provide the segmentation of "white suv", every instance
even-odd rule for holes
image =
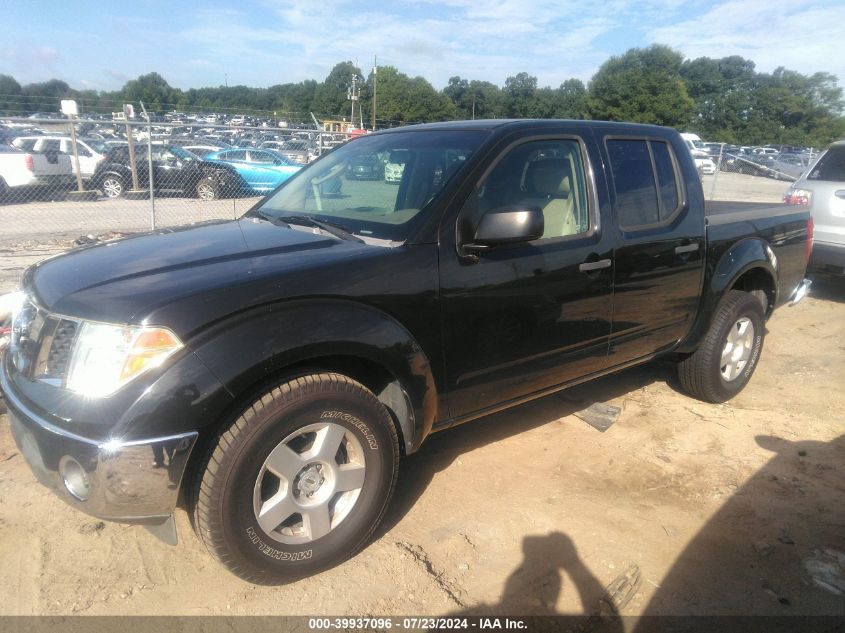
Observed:
[[[814,243],[809,268],[837,274],[845,274],[845,141],[839,141],[831,145],[805,173],[802,177],[797,180],[784,195],[784,203],[809,206],[814,224]]]
[[[27,152],[42,153],[52,151],[73,156],[72,142],[70,136],[31,136],[16,138],[11,145]],[[84,179],[89,179],[93,174],[98,163],[104,159],[105,154],[98,151],[84,139],[77,139],[77,149],[81,174]],[[75,162],[71,157],[71,161],[74,175],[76,171]]]

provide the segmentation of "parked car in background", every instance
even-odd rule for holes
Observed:
[[[274,150],[266,149],[243,149],[233,148],[207,154],[204,158],[210,164],[221,163],[229,166],[234,169],[240,178],[238,190],[244,193],[265,193],[273,190],[303,167],[299,164],[294,162]]]
[[[297,140],[291,140],[289,141],[285,141],[278,149],[279,153],[285,157],[299,164],[307,164],[309,161],[309,145],[307,141]]]
[[[152,146],[153,183],[156,192],[194,196],[204,199],[213,199],[226,195],[230,195],[237,190],[240,178],[233,169],[205,162],[195,155],[178,146],[161,144]],[[111,150],[104,160],[100,163],[91,180],[93,186],[101,190],[106,197],[114,198],[121,196],[132,187],[131,167],[128,147],[119,147]],[[136,168],[140,187],[148,189],[150,180],[146,144],[135,145]]]
[[[72,186],[75,180],[69,157],[59,152],[46,152],[42,153],[26,152],[12,146],[0,145],[0,200],[6,202],[18,199],[21,191],[40,189],[64,190]]]
[[[812,161],[809,154],[789,153],[781,153],[772,159],[770,166],[773,171],[772,176],[778,179],[783,179],[794,180],[799,178],[809,167]]]
[[[72,140],[70,136],[24,136],[14,139],[12,145],[27,152],[43,153],[53,151],[71,156],[71,163],[74,175],[77,172],[73,155]],[[94,143],[87,140],[77,138],[77,150],[80,171],[83,179],[91,179],[98,165],[105,157],[104,147],[101,141]]]
[[[696,164],[696,167],[701,174],[710,175],[714,174],[716,170],[716,166],[711,158],[705,145],[697,134],[691,133],[681,133],[680,135],[684,143],[687,147]]]
[[[384,166],[384,178],[386,182],[397,184],[400,183],[404,170],[405,165],[408,161],[409,155],[408,151],[399,150],[395,150],[390,153],[387,161]]]
[[[809,207],[814,223],[814,245],[809,264],[809,269],[841,275],[845,274],[845,141],[839,141],[831,145],[809,168],[807,172],[792,185],[784,196],[784,201],[788,204]]]
[[[379,180],[385,177],[385,160],[378,155],[374,154],[365,154],[357,156],[346,165],[346,179],[372,180]]]

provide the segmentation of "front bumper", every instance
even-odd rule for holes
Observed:
[[[189,432],[170,436],[128,441],[113,440],[95,441],[58,427],[31,410],[13,391],[4,366],[0,371],[0,387],[5,398],[13,436],[20,451],[39,481],[51,489],[62,499],[74,507],[94,517],[118,522],[157,525],[165,523],[175,510],[182,477],[199,433]],[[80,470],[84,472],[84,485],[80,491]]]

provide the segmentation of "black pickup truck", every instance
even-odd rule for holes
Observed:
[[[361,549],[381,519],[394,489],[399,458],[418,450],[429,434],[659,356],[677,362],[681,385],[693,396],[713,403],[728,400],[747,384],[759,360],[768,318],[778,306],[802,298],[809,284],[803,278],[812,240],[807,210],[785,205],[724,204],[707,211],[693,160],[676,131],[659,127],[595,122],[496,120],[414,126],[363,136],[306,167],[238,220],[213,222],[83,247],[27,269],[20,290],[4,301],[14,304],[11,341],[3,357],[0,381],[16,442],[39,479],[80,510],[108,520],[145,524],[165,541],[176,542],[173,514],[180,493],[208,550],[235,574],[256,583],[286,582],[338,563]],[[400,184],[346,178],[346,166],[373,154],[404,165]]]

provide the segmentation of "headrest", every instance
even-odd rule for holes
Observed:
[[[565,159],[547,159],[530,163],[526,175],[526,184],[531,192],[539,195],[566,198],[571,192],[571,167],[569,161]]]

